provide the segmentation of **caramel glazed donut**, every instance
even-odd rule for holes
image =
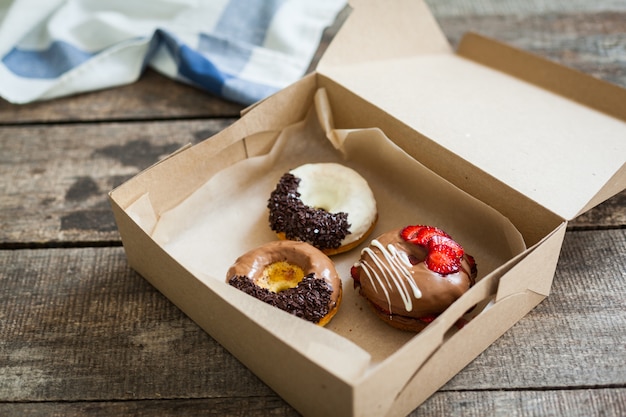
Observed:
[[[227,272],[227,282],[232,286],[260,300],[287,312],[322,326],[326,325],[337,312],[342,298],[342,283],[333,263],[324,253],[307,243],[285,240],[271,242],[250,251],[239,257]]]
[[[417,225],[390,231],[371,241],[371,245],[362,251],[360,260],[351,267],[351,275],[360,294],[367,299],[378,317],[391,326],[399,329],[417,332],[422,330],[475,283],[477,268],[473,257],[465,253],[462,247],[441,229],[430,226]]]
[[[334,255],[351,249],[357,246],[372,232],[377,219],[377,210],[374,196],[366,180],[355,171],[342,165],[334,163],[304,164],[284,174],[280,179],[268,202],[270,228],[277,233],[278,238],[308,242],[328,255]]]

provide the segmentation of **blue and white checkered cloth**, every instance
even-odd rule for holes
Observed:
[[[0,1],[0,96],[12,103],[25,103],[127,84],[136,81],[147,66],[171,78],[194,85],[226,99],[247,105],[264,98],[298,79],[304,75],[317,48],[324,28],[330,25],[346,4],[345,0],[13,0]]]

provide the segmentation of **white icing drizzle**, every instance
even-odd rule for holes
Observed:
[[[388,310],[391,311],[391,302],[387,288],[382,282],[379,276],[369,265],[366,261],[361,261],[360,264],[363,270],[367,276],[370,282],[376,293],[378,293],[377,287],[374,283],[374,278],[378,282],[380,287],[383,291],[387,300],[388,304]],[[371,277],[373,273],[374,277]]]
[[[379,287],[383,289],[389,306],[389,311],[391,311],[391,301],[386,287],[395,288],[398,292],[405,306],[406,311],[412,311],[412,297],[417,299],[421,298],[422,294],[410,272],[412,265],[407,255],[404,251],[398,250],[392,243],[386,247],[375,239],[371,241],[371,246],[379,249],[383,258],[368,247],[362,250],[362,254],[368,254],[374,264],[382,274],[387,286],[383,284],[383,280],[368,262],[361,261],[361,265],[376,292],[378,291],[374,281],[377,281]]]

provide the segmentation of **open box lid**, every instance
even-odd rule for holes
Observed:
[[[455,54],[424,1],[418,0],[396,0],[390,3],[371,0],[351,0],[353,11],[336,36],[318,65],[317,72],[346,88],[421,134],[563,218],[569,220],[626,188],[626,89],[622,88],[477,35],[466,36]]]

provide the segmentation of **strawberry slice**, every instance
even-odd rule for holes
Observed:
[[[429,315],[420,317],[417,319],[425,323],[430,323],[436,319],[439,315],[440,314],[431,314]]]
[[[423,228],[428,226],[418,225],[412,225],[410,226],[406,226],[401,232],[401,236],[404,240],[408,242],[415,243],[414,240],[416,239],[418,232]]]
[[[432,245],[425,260],[426,264],[429,269],[442,275],[458,272],[460,268],[460,258],[456,256],[454,249],[446,245]]]
[[[406,226],[401,232],[401,236],[405,241],[427,247],[430,240],[433,236],[440,236],[451,237],[442,230],[438,228],[433,226],[419,225],[412,225],[410,226]]]
[[[355,282],[359,282],[360,280],[360,269],[358,265],[356,264],[351,267],[350,272],[351,276]]]
[[[415,243],[425,247],[428,247],[430,241],[433,237],[438,236],[450,238],[448,234],[442,230],[436,227],[430,226],[425,226],[418,231],[413,243]]]
[[[451,238],[447,236],[437,235],[433,235],[428,244],[429,249],[434,246],[438,245],[442,245],[449,246],[455,253],[458,258],[462,258],[464,254],[464,250],[461,245]]]

